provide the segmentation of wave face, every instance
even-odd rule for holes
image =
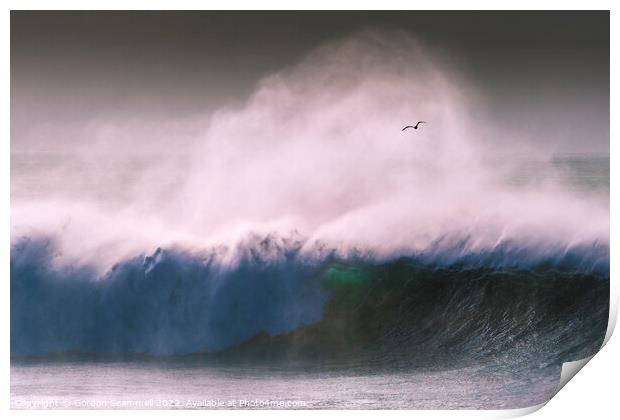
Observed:
[[[226,268],[210,257],[194,257],[182,252],[157,250],[152,256],[142,256],[119,263],[102,277],[98,277],[94,268],[86,266],[53,268],[52,263],[53,249],[48,241],[26,239],[13,246],[11,264],[11,348],[14,355],[44,354],[69,351],[115,353],[145,353],[159,355],[183,354],[205,350],[218,350],[240,342],[261,331],[276,335],[320,320],[327,295],[318,285],[309,281],[318,274],[317,267],[304,264],[285,252],[276,263],[264,259],[257,252],[249,252],[240,258],[233,268]]]
[[[283,241],[269,236],[244,245],[234,262],[222,263],[218,249],[203,255],[172,249],[161,250],[122,261],[102,276],[90,265],[55,265],[53,240],[24,238],[13,245],[11,255],[11,357],[50,355],[60,353],[176,355],[200,354],[253,360],[278,358],[284,360],[333,359],[341,364],[356,361],[438,366],[509,355],[512,362],[553,363],[592,355],[601,345],[607,326],[609,294],[609,247],[596,244],[567,251],[552,250],[546,253],[505,245],[486,251],[467,252],[464,246],[383,260],[360,254],[343,259],[334,252],[303,253],[303,241]]]

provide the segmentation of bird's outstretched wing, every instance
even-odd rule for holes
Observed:
[[[409,125],[407,126],[406,126],[400,131],[403,131],[407,129],[408,128],[415,128],[413,126]]]
[[[417,125],[421,123],[427,124],[427,122],[425,121],[417,121],[419,122],[415,125]]]

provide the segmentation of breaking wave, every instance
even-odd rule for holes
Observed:
[[[588,356],[602,344],[607,324],[609,281],[609,248],[596,243],[572,249],[531,250],[507,244],[485,251],[467,251],[466,240],[459,245],[417,255],[403,255],[383,260],[357,250],[344,258],[326,247],[314,246],[310,253],[304,240],[257,236],[235,250],[235,261],[224,261],[222,249],[200,254],[174,249],[157,249],[154,253],[121,261],[103,275],[89,265],[59,265],[54,262],[54,243],[46,238],[24,238],[13,245],[11,255],[11,356],[18,357],[64,353],[170,355],[209,354],[221,357],[304,359],[316,357],[353,360],[373,358],[398,360],[415,364],[443,364],[513,353],[511,361],[526,360],[550,363]]]
[[[534,139],[535,150],[513,150],[511,134],[484,118],[477,94],[456,72],[452,64],[405,33],[368,31],[319,47],[295,65],[265,77],[243,105],[222,108],[187,123],[203,134],[182,147],[160,121],[145,122],[150,136],[134,135],[112,121],[89,125],[84,138],[98,138],[93,151],[78,150],[56,164],[47,156],[42,160],[51,166],[38,170],[40,160],[26,165],[21,178],[12,177],[11,223],[11,357],[75,353],[169,356],[199,354],[211,357],[305,359],[393,360],[422,365],[442,365],[488,357],[547,364],[591,354],[601,343],[606,331],[609,295],[609,201],[606,192],[571,188],[540,149],[547,139]],[[540,164],[540,170],[526,169],[527,177],[515,176],[515,153]],[[423,130],[400,132],[402,124],[419,117],[430,122]],[[137,166],[118,139],[137,147],[143,160]]]

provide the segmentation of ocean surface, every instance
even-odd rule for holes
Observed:
[[[153,253],[121,261],[103,275],[87,265],[63,267],[51,263],[55,254],[54,241],[44,236],[11,238],[11,404],[12,408],[259,409],[502,409],[529,407],[549,400],[558,385],[562,363],[591,356],[601,347],[607,326],[609,298],[609,246],[600,241],[572,247],[538,248],[508,241],[486,251],[472,251],[467,238],[433,252],[378,260],[362,253],[344,258],[326,251],[319,258],[307,259],[301,252],[304,242],[297,238],[257,237],[245,243],[238,263],[227,268],[218,264],[217,251],[200,256],[176,249],[158,249]],[[609,201],[609,157],[564,154],[552,160],[552,178],[587,198]],[[57,173],[58,165],[79,178],[80,171],[93,174],[64,157],[12,155],[12,200],[36,197],[51,189],[62,192],[54,177],[41,176],[43,172]],[[133,171],[105,169],[114,179],[84,176],[70,186],[101,199],[115,186],[135,177]],[[549,178],[549,163],[525,161],[506,176],[505,183],[518,187]],[[111,201],[124,199],[122,190]]]
[[[58,409],[88,409],[92,408],[119,409],[410,409],[463,409],[508,408],[532,406],[550,399],[557,385],[558,367],[538,368],[516,374],[508,371],[483,366],[436,371],[378,370],[360,367],[339,370],[315,368],[264,366],[219,366],[193,360],[117,361],[70,360],[13,363],[12,367],[11,404],[13,408]]]

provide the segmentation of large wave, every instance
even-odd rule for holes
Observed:
[[[482,117],[479,97],[448,61],[404,33],[369,31],[322,46],[293,66],[264,78],[244,104],[220,109],[191,123],[205,128],[202,136],[171,151],[152,138],[131,138],[144,157],[155,156],[136,173],[108,186],[79,184],[76,174],[50,170],[44,176],[56,179],[57,188],[11,199],[11,356],[73,352],[169,355],[226,351],[252,339],[281,346],[285,354],[300,353],[318,354],[326,348],[350,350],[398,344],[422,354],[500,354],[505,342],[525,346],[527,354],[556,342],[560,352],[596,345],[606,322],[609,257],[609,203],[601,194],[574,190],[559,180],[541,149],[519,148],[520,155],[542,162],[543,171],[524,185],[505,182],[515,165],[511,159],[495,159],[515,151],[509,134]],[[85,135],[100,139],[93,151],[72,154],[96,180],[105,178],[111,162],[122,162],[127,151],[114,142],[114,127],[91,125]],[[419,118],[430,122],[423,130],[400,132],[403,124]],[[161,136],[175,136],[163,129]]]
[[[461,246],[458,257],[453,249],[383,261],[361,253],[343,260],[336,251],[318,247],[313,255],[303,251],[303,241],[255,237],[236,250],[235,262],[222,264],[222,249],[199,255],[172,249],[122,261],[101,277],[92,266],[56,266],[52,263],[54,247],[49,239],[23,239],[13,246],[11,257],[11,356],[45,355],[61,353],[177,355],[216,352],[232,348],[260,335],[289,337],[260,344],[273,356],[334,355],[363,356],[371,349],[391,347],[383,356],[395,357],[413,345],[425,347],[421,354],[438,356],[443,350],[456,359],[466,360],[473,355],[497,354],[519,343],[529,342],[528,352],[576,353],[571,349],[592,348],[600,344],[606,328],[608,281],[608,248],[594,244],[590,247],[551,253],[531,253],[507,244],[484,253],[469,253]],[[407,353],[409,361],[424,359]]]

